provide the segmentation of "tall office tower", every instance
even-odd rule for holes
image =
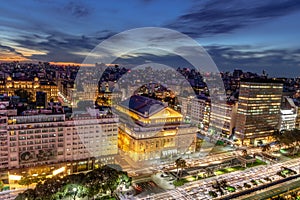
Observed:
[[[238,106],[235,137],[244,145],[256,145],[258,141],[266,142],[271,139],[271,135],[273,134],[274,130],[278,128],[278,125],[280,117],[280,110],[281,100],[282,96],[283,84],[277,81],[271,80],[251,79],[245,80],[247,79],[241,81],[240,85]]]

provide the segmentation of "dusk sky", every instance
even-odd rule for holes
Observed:
[[[199,42],[209,53],[219,68],[224,71],[231,71],[235,68],[260,73],[264,69],[272,76],[280,76],[295,77],[300,75],[300,1],[295,0],[259,1],[230,0],[226,1],[218,0],[189,1],[175,0],[170,1],[150,0],[140,1],[136,0],[126,1],[117,0],[103,1],[83,1],[35,0],[18,1],[10,0],[1,2],[0,11],[0,61],[12,61],[16,60],[30,62],[44,61],[74,63],[81,63],[89,52],[103,40],[115,34],[132,28],[149,27],[161,27],[173,29],[188,35]]]

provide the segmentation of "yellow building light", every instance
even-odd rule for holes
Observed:
[[[17,181],[21,180],[22,176],[18,175],[9,175],[9,180],[13,180]]]
[[[165,136],[171,136],[176,135],[176,131],[164,131],[163,134]]]
[[[52,175],[53,173],[53,177],[54,176],[65,171],[65,167],[62,167],[58,169],[53,171]]]

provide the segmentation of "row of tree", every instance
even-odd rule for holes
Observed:
[[[126,172],[120,171],[108,166],[104,166],[94,170],[87,173],[82,173],[69,175],[61,178],[59,177],[54,177],[50,179],[46,179],[44,182],[40,182],[36,185],[35,189],[29,189],[25,191],[17,196],[16,200],[22,200],[26,199],[35,200],[54,200],[63,199],[67,197],[70,197],[74,199],[77,197],[82,198],[92,198],[97,195],[104,195],[113,196],[115,191],[120,184],[124,184],[128,188],[131,184],[131,179]]]
[[[284,131],[275,131],[274,136],[277,141],[278,142],[279,142],[280,147],[284,147],[290,149],[290,154],[293,155],[297,153],[299,153],[300,139],[300,130],[296,129],[292,130]]]

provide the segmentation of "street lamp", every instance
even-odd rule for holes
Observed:
[[[75,200],[77,193],[78,192],[77,188],[73,188],[72,191],[73,189],[74,195],[73,200]]]

